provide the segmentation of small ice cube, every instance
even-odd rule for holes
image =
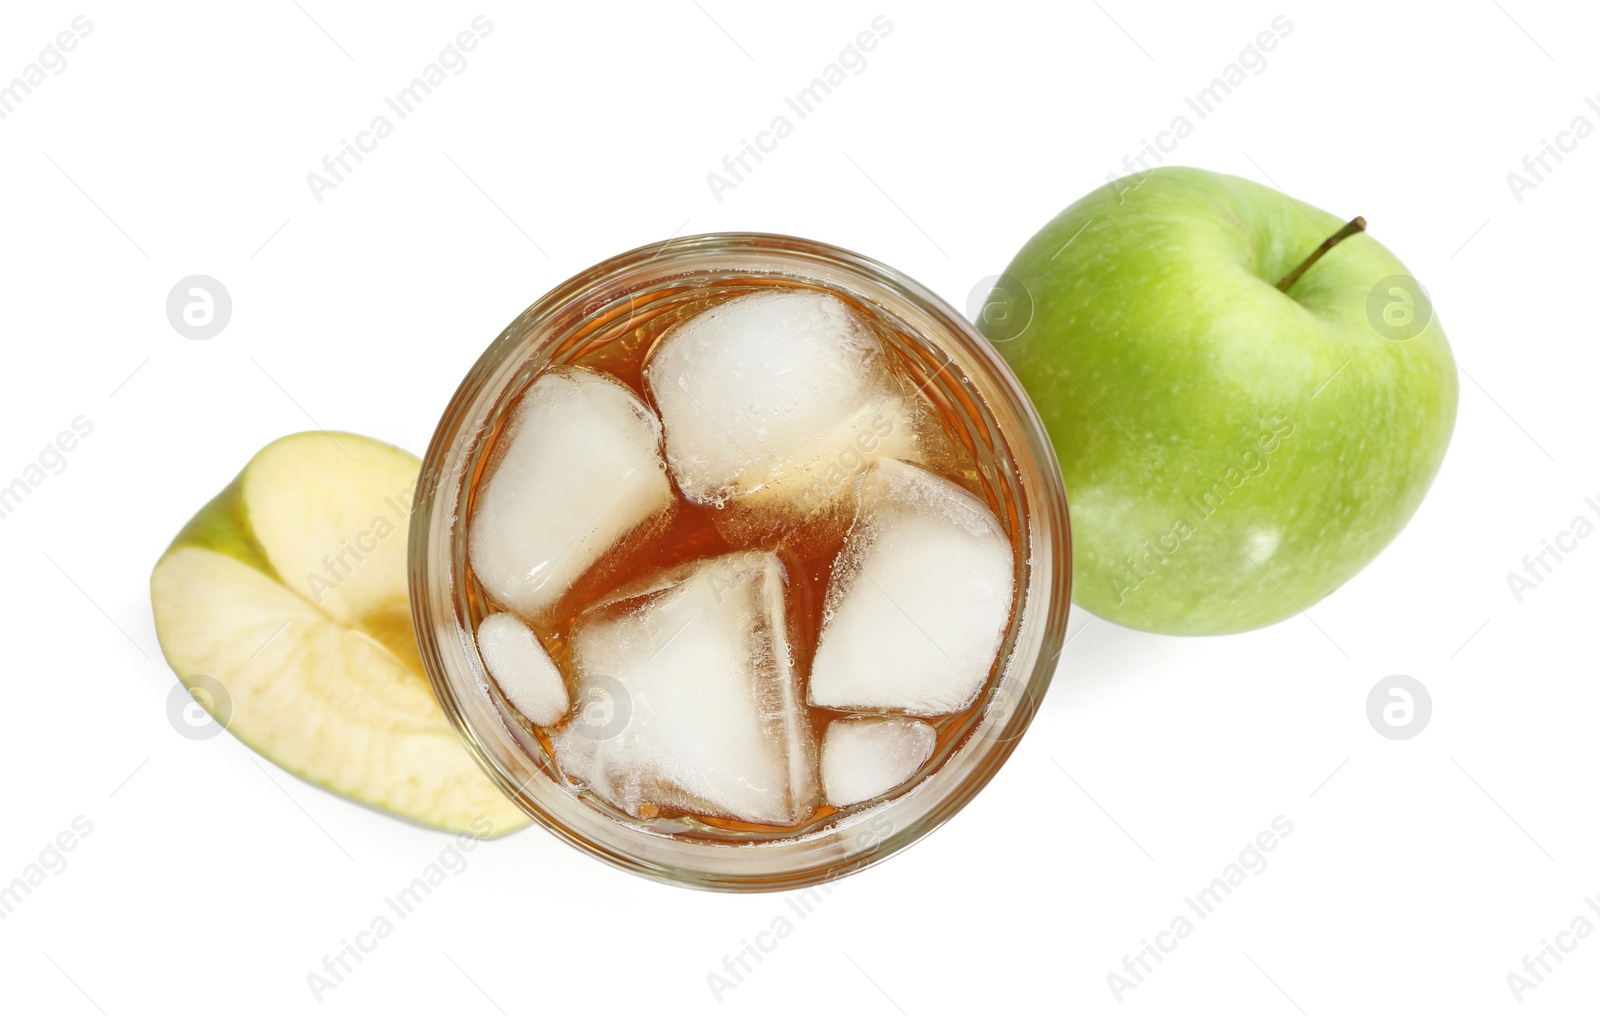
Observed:
[[[843,807],[879,796],[905,783],[932,755],[937,739],[935,730],[924,721],[902,716],[864,716],[839,719],[829,724],[823,739],[821,751],[821,774],[828,804]]]
[[[758,497],[764,501],[787,502],[790,510],[806,516],[849,494],[862,472],[880,456],[920,460],[926,440],[917,433],[924,416],[916,395],[901,388],[891,375],[883,346],[858,315],[836,296],[812,290],[776,289],[734,297],[673,328],[658,343],[645,366],[645,383],[664,423],[667,460],[679,487],[692,502],[722,504],[731,498]]]
[[[767,824],[796,824],[817,800],[816,758],[788,638],[783,566],[774,554],[746,551],[694,563],[633,597],[594,606],[576,621],[571,642],[580,702],[606,700],[611,708],[608,723],[573,722],[552,735],[555,759],[564,774],[630,815],[646,818],[668,808]]]
[[[531,620],[547,615],[585,572],[630,533],[671,506],[675,499],[659,453],[661,429],[658,420],[623,384],[583,368],[555,370],[538,378],[521,397],[502,442],[506,449],[476,504],[469,536],[469,557],[475,575],[496,602]]]
[[[953,713],[971,704],[987,681],[1013,607],[1014,567],[1010,541],[989,508],[956,484],[913,466],[887,459],[879,461],[861,480],[856,517],[833,569],[824,605],[824,619],[810,681],[810,702],[835,709],[892,710],[927,716]]]
[[[525,717],[535,725],[548,726],[557,722],[568,712],[570,704],[566,687],[561,674],[533,631],[512,614],[501,612],[485,618],[478,627],[477,644],[486,669],[508,701]]]

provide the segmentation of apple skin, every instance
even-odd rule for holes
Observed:
[[[1248,180],[1191,168],[1163,168],[1108,184],[1068,207],[1025,244],[1001,277],[1012,301],[1031,298],[1033,316],[1023,329],[979,322],[1031,395],[1060,457],[1072,517],[1075,601],[1098,616],[1133,628],[1169,634],[1220,634],[1254,629],[1291,617],[1327,596],[1363,568],[1398,534],[1417,509],[1441,464],[1454,426],[1459,382],[1448,342],[1432,309],[1415,311],[1411,337],[1386,337],[1369,319],[1369,293],[1394,293],[1393,276],[1410,276],[1403,263],[1368,234],[1352,235],[1316,262],[1285,295],[1275,284],[1346,221]]]

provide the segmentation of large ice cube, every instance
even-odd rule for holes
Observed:
[[[826,728],[821,749],[821,773],[828,803],[839,808],[871,799],[902,785],[930,758],[936,745],[937,735],[933,727],[921,720],[900,716],[863,716],[837,719]]]
[[[578,718],[552,735],[556,762],[564,774],[635,817],[649,817],[666,808],[767,824],[795,824],[816,804],[816,758],[787,633],[783,566],[773,554],[742,552],[698,562],[650,585],[654,590],[592,608],[575,623],[571,644],[580,701],[607,701],[610,718],[597,724]]]
[[[989,676],[1013,606],[1014,567],[1010,541],[989,508],[954,483],[913,466],[885,458],[861,479],[856,517],[832,571],[824,606],[824,621],[812,670],[809,697],[812,704],[837,709],[896,710],[918,715],[955,713],[973,702]]]
[[[570,706],[567,690],[559,670],[532,630],[514,615],[502,612],[487,617],[479,624],[477,642],[480,655],[489,674],[509,702],[532,723],[541,726],[553,725],[566,714]]]
[[[810,289],[776,289],[734,297],[669,330],[651,353],[644,374],[648,392],[662,415],[668,464],[680,488],[693,502],[722,504],[730,499],[749,498],[780,504],[789,514],[810,515],[849,494],[861,473],[880,456],[922,460],[928,440],[917,432],[927,416],[916,395],[893,380],[882,344],[856,313],[837,297]]]
[[[521,397],[503,440],[507,448],[477,502],[469,535],[469,560],[477,578],[497,603],[529,619],[546,615],[585,572],[629,534],[673,505],[674,497],[659,452],[661,429],[656,418],[631,391],[615,380],[582,368],[556,370],[539,377]]]

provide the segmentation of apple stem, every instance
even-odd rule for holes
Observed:
[[[1348,237],[1365,230],[1367,221],[1361,216],[1357,216],[1328,238],[1307,257],[1276,284],[1278,290],[1287,294],[1289,290],[1307,270],[1336,245]]]

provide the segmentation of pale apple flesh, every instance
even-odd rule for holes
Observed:
[[[1034,317],[1020,336],[995,342],[1032,395],[1062,462],[1074,538],[1074,599],[1094,613],[1132,627],[1175,634],[1215,634],[1252,629],[1293,616],[1345,583],[1395,538],[1418,507],[1443,459],[1455,419],[1458,385],[1453,358],[1436,316],[1409,339],[1386,338],[1369,323],[1367,297],[1382,280],[1411,273],[1367,232],[1351,236],[1326,253],[1284,294],[1274,286],[1347,221],[1247,180],[1177,167],[1109,184],[1069,207],[1025,245],[1004,273],[1031,296]]]
[[[228,488],[197,515],[158,562],[151,579],[152,602],[160,644],[175,673],[191,688],[218,681],[226,693],[226,713],[207,696],[197,696],[239,740],[296,776],[364,804],[431,827],[478,835],[507,832],[527,824],[527,818],[483,773],[450,726],[420,669],[407,605],[406,522],[421,463],[409,454],[363,437],[318,433],[287,436],[263,449]]]

